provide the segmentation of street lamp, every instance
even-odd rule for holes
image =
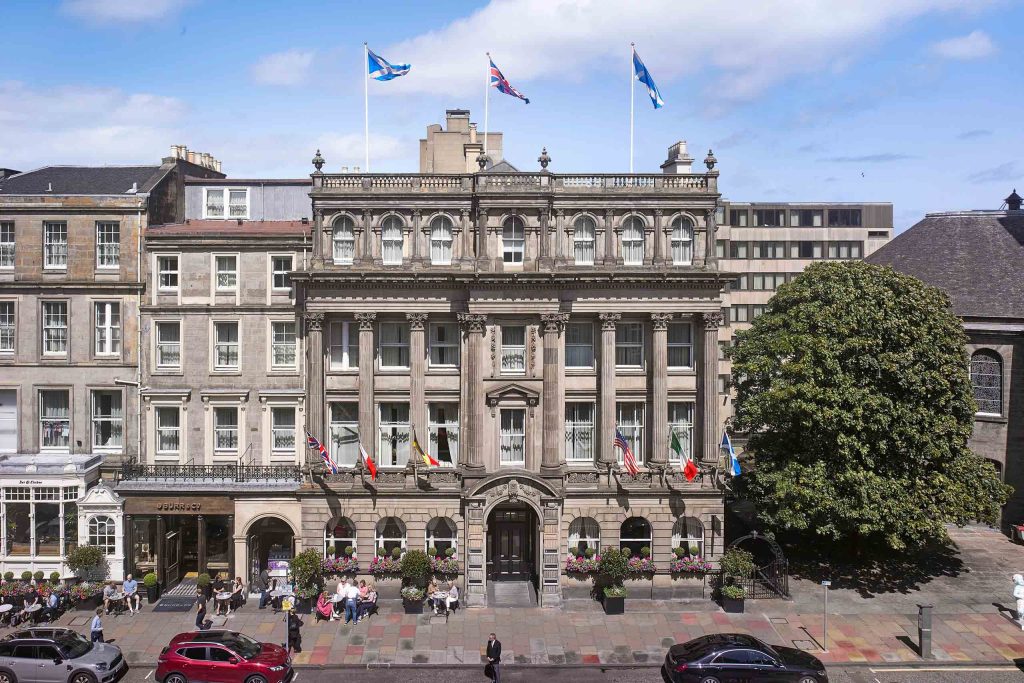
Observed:
[[[828,652],[827,643],[828,636],[827,625],[827,611],[828,589],[831,584],[831,580],[824,580],[820,582],[823,587],[824,598],[823,607],[823,642],[822,644],[823,652]]]

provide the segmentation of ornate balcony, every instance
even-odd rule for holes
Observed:
[[[205,489],[224,488],[236,489],[257,486],[261,488],[297,488],[302,482],[302,471],[299,465],[247,465],[226,463],[209,465],[177,464],[143,464],[133,461],[122,463],[119,488],[136,489],[166,488],[187,484],[190,489],[199,488]]]

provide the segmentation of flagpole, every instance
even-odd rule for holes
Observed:
[[[488,151],[488,140],[489,106],[490,78],[490,57],[489,52],[484,54],[486,54],[488,62],[485,80],[485,106],[484,129],[484,135],[483,154],[486,158]]]
[[[634,70],[633,55],[635,52],[635,44],[631,42],[631,53],[629,67],[630,110],[629,145],[629,171],[631,175],[634,171],[634,82]]]
[[[363,61],[364,79],[364,127],[365,149],[365,172],[370,172],[369,141],[368,104],[368,83],[369,79],[368,56],[368,44],[364,41],[364,57]]]

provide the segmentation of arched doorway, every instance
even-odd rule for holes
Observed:
[[[247,547],[248,551],[250,580],[258,576],[262,570],[267,569],[272,577],[285,578],[289,572],[290,561],[294,557],[295,543],[294,531],[288,523],[279,517],[269,516],[253,522],[247,532]]]
[[[487,524],[487,571],[489,581],[497,583],[518,583],[532,585],[533,591],[526,590],[524,594],[535,595],[538,574],[537,549],[539,542],[539,529],[535,512],[530,506],[523,503],[506,502],[497,506],[489,513]],[[506,592],[515,592],[510,588],[506,588]]]

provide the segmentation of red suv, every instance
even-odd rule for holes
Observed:
[[[156,679],[165,683],[188,683],[192,681],[203,681],[211,683],[289,683],[294,675],[290,657],[285,649],[277,645],[259,642],[241,633],[229,631],[199,631],[179,634],[173,637],[169,645],[164,648],[158,659]]]

